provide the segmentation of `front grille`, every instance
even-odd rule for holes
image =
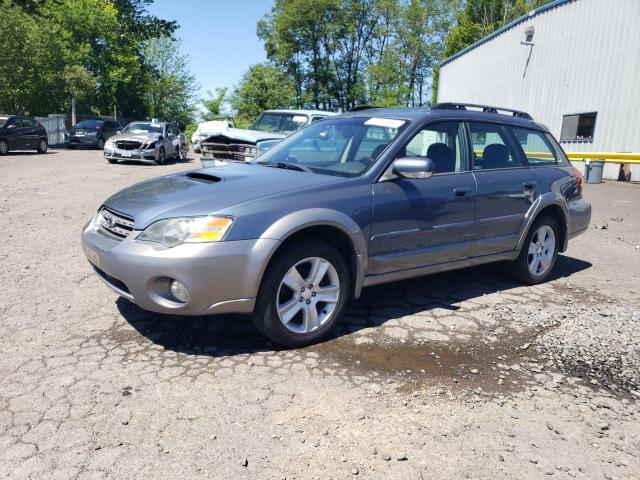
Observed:
[[[234,144],[212,143],[201,143],[201,151],[203,156],[223,160],[230,160],[243,162],[251,160],[256,156],[257,150],[255,146],[244,144]]]
[[[132,141],[126,141],[122,140],[120,141],[116,141],[115,144],[116,147],[121,150],[137,150],[141,148],[142,144],[142,142]]]
[[[98,221],[101,229],[116,237],[123,239],[129,235],[133,229],[134,225],[134,220],[121,214],[115,212],[105,207],[99,211],[99,217]]]

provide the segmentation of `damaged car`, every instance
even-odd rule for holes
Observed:
[[[168,157],[182,161],[186,160],[188,151],[188,143],[186,137],[173,123],[153,121],[151,122],[133,122],[123,129],[121,133],[110,138],[104,145],[104,155],[109,163],[116,163],[124,161],[136,161],[158,165],[162,165]]]
[[[244,162],[250,161],[260,153],[267,150],[284,138],[303,127],[309,124],[337,114],[331,112],[316,110],[268,110],[263,112],[249,129],[227,128],[201,141],[200,146],[203,160],[214,160]]]

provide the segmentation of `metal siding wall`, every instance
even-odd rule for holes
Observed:
[[[640,26],[640,0],[576,0],[532,17],[447,64],[441,68],[438,100],[487,104],[529,111],[536,121],[547,125],[559,139],[563,114],[598,112],[593,142],[562,142],[563,147],[568,151],[615,151],[640,152]],[[531,25],[535,27],[534,44],[525,76],[525,66],[531,47],[519,44],[524,40],[524,30]]]

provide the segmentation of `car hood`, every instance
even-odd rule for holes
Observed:
[[[256,130],[229,128],[220,130],[219,132],[212,132],[210,136],[203,140],[203,144],[210,140],[213,141],[218,137],[254,144],[259,141],[285,138],[287,135],[281,133],[271,132],[267,132]]]
[[[316,186],[334,182],[337,178],[326,175],[267,167],[261,165],[233,163],[217,167],[178,173],[138,183],[115,194],[106,201],[104,205],[135,220],[134,229],[143,229],[155,221],[164,218],[204,215],[217,212],[225,208],[258,198],[298,189],[303,190]]]
[[[120,134],[109,137],[109,140],[113,142],[120,141],[137,141],[139,142],[154,141],[160,138],[161,134],[153,132],[154,133],[132,135],[128,134]]]

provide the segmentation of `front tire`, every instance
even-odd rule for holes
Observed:
[[[37,151],[38,153],[43,154],[47,152],[48,148],[48,143],[46,139],[43,138],[39,140]]]
[[[6,155],[9,151],[9,149],[8,142],[4,139],[0,139],[0,156]]]
[[[269,266],[261,285],[252,319],[257,328],[271,340],[286,347],[297,348],[316,343],[326,337],[335,323],[339,320],[349,300],[351,285],[351,280],[348,268],[344,258],[335,248],[321,241],[310,240],[278,253]]]
[[[179,148],[178,159],[180,161],[186,161],[187,157],[187,145],[185,144],[181,144]]]
[[[158,155],[158,158],[156,162],[157,165],[163,165],[165,162],[165,151],[164,147],[160,147]]]
[[[101,150],[105,150],[104,149],[105,142],[103,138],[99,138],[97,142],[97,149]]]
[[[557,221],[553,217],[547,216],[542,216],[536,220],[527,235],[518,258],[514,263],[514,272],[517,278],[526,284],[531,285],[542,283],[549,276],[555,265],[559,248],[560,228]]]

